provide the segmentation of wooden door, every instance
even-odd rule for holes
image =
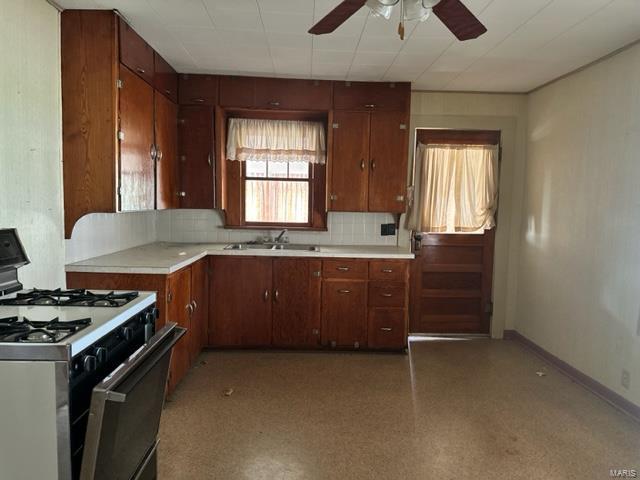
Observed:
[[[256,87],[255,106],[258,108],[273,109],[296,110],[331,110],[331,82],[327,81],[295,79],[267,78],[256,78]]]
[[[155,131],[156,153],[156,209],[162,209],[177,208],[179,204],[178,187],[177,124],[178,106],[166,97],[155,92]]]
[[[271,344],[272,326],[272,259],[263,257],[211,257],[211,264],[209,316],[209,344],[213,346],[233,347],[267,346]]]
[[[170,64],[156,52],[154,52],[154,88],[168,98],[174,103],[178,103],[178,76],[176,72]]]
[[[407,115],[402,112],[373,112],[371,116],[370,143],[368,210],[374,212],[402,213],[405,211],[407,182],[408,156],[408,122]]]
[[[207,209],[214,208],[215,194],[214,129],[214,114],[213,107],[207,106],[180,106],[179,118],[178,139],[179,143],[180,199],[180,207],[184,208]]]
[[[434,234],[422,235],[421,245],[412,264],[410,333],[489,333],[492,308],[492,277],[495,228],[481,235],[465,234]]]
[[[167,321],[177,323],[179,326],[187,329],[187,333],[178,341],[173,350],[172,354],[169,378],[169,389],[171,392],[188,371],[191,361],[191,348],[193,333],[192,327],[191,288],[191,268],[188,267],[168,276],[168,310]]]
[[[324,280],[322,294],[322,334],[323,344],[337,347],[364,348],[367,343],[367,282],[354,280]]]
[[[216,106],[218,99],[218,77],[214,75],[186,74],[181,74],[179,80],[180,87],[179,91],[180,105],[205,105]]]
[[[154,78],[154,49],[139,35],[120,17],[119,26],[120,50],[120,61],[130,69],[150,84],[153,84]]]
[[[191,363],[193,363],[200,352],[208,343],[207,335],[208,333],[208,304],[209,296],[208,291],[209,287],[208,274],[208,260],[205,258],[191,265],[191,295],[193,308],[192,321]]]
[[[154,145],[154,95],[153,88],[123,65],[120,65],[120,78],[122,85],[119,96],[120,150],[119,180],[120,192],[119,210],[124,211],[153,210],[155,201],[155,167],[152,152]]]
[[[331,171],[329,211],[367,211],[367,200],[369,169],[369,150],[370,114],[363,112],[341,112],[335,111],[333,117],[333,151]]]
[[[321,260],[298,258],[275,258],[273,262],[273,345],[283,347],[311,347],[320,345],[320,331],[321,325],[320,313],[321,291]]]

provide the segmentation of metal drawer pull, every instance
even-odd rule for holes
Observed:
[[[381,296],[389,298],[393,296],[392,295],[391,293],[381,293]]]
[[[393,269],[382,269],[382,271],[381,269],[382,273],[393,273]]]
[[[373,158],[371,161],[371,167],[372,171],[375,171],[376,167],[376,162]]]
[[[351,293],[351,291],[347,289],[340,289],[339,288],[338,293],[343,294],[347,294]]]
[[[362,171],[363,170],[365,169],[365,163],[364,159],[361,159],[360,167]]]
[[[365,106],[364,104],[365,108],[375,108],[376,106],[376,104],[365,104]]]
[[[275,106],[280,106],[280,102],[278,101],[272,101],[268,103],[270,104],[268,105]]]
[[[204,103],[205,100],[202,98],[193,98],[191,99],[193,102],[200,103]]]
[[[146,72],[146,70],[142,68],[139,67],[136,69],[138,73],[143,74],[147,73]]]
[[[390,327],[381,327],[380,330],[386,332],[391,332],[392,330],[392,328]]]
[[[279,291],[280,290],[276,289],[274,291],[274,302],[277,302],[279,299]]]
[[[266,288],[263,295],[265,303],[267,300],[268,302],[269,294],[269,290],[267,289]]]
[[[209,166],[212,166],[212,160],[211,153],[209,153],[207,158],[207,162]]]
[[[178,191],[180,192],[177,192],[177,196],[180,197],[186,197],[186,192],[182,191]]]
[[[194,311],[195,310],[197,309],[198,305],[195,299],[194,301],[193,299],[192,303]]]
[[[190,315],[193,314],[194,310],[194,308],[192,304],[188,304],[184,307],[188,310]]]
[[[171,94],[171,90],[167,89],[165,89],[165,93],[168,95],[169,95]]]
[[[335,268],[339,271],[343,271],[345,272],[350,270],[350,268],[345,266],[340,266]]]

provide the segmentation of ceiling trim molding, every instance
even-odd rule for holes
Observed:
[[[536,92],[544,88],[571,76],[607,60],[635,46],[640,44],[640,38],[605,55],[595,60],[573,70],[553,79],[534,88],[525,93],[528,95]]]
[[[53,0],[46,0],[47,2],[48,3],[60,12],[61,12],[65,9]]]
[[[457,94],[465,94],[476,95],[480,94],[487,95],[512,95],[526,96],[530,92],[515,92],[485,91],[471,91],[449,90],[430,90],[416,89],[412,89],[411,92],[414,93],[435,93],[442,94],[440,93]]]

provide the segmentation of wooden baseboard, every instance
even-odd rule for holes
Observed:
[[[503,337],[506,340],[513,340],[518,342],[557,368],[560,372],[564,374],[593,393],[609,403],[616,408],[640,421],[640,407],[597,381],[591,377],[583,373],[538,345],[515,330],[505,330]]]

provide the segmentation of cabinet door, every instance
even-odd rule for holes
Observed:
[[[253,108],[255,104],[255,77],[229,76],[221,76],[219,79],[219,105],[225,107],[232,107]]]
[[[178,193],[178,186],[177,125],[178,107],[166,97],[155,92],[155,130],[156,152],[156,209],[177,208],[179,203]]]
[[[407,314],[405,309],[397,308],[374,308],[369,311],[368,326],[368,347],[374,349],[401,349],[406,347],[407,343]]]
[[[266,78],[256,78],[256,95],[255,106],[258,108],[275,109],[296,110],[327,110],[331,109],[331,82],[327,81],[294,79]]]
[[[334,112],[333,121],[333,147],[332,155],[330,196],[329,209],[333,211],[367,211],[367,197],[369,166],[369,132],[370,114],[362,112]]]
[[[154,144],[154,93],[152,87],[121,64],[120,69],[120,79],[123,85],[120,90],[119,101],[120,139],[120,199],[119,210],[126,211],[153,210],[155,201],[155,167],[152,152]]]
[[[180,326],[187,329],[187,332],[175,346],[172,353],[170,370],[169,385],[169,389],[171,392],[189,370],[191,357],[190,350],[193,333],[192,329],[191,298],[191,269],[188,267],[173,274],[168,277],[168,308],[167,321],[176,323]]]
[[[218,77],[213,75],[181,74],[179,80],[180,87],[179,91],[180,105],[205,105],[216,106],[218,99]]]
[[[361,281],[324,280],[322,294],[322,332],[323,344],[333,346],[359,348],[366,346],[367,338],[367,282]]]
[[[180,207],[206,209],[214,208],[215,189],[214,176],[214,150],[213,137],[214,133],[213,114],[213,108],[208,106],[181,106],[179,114],[180,119],[178,126],[180,186]]]
[[[208,325],[208,301],[209,297],[208,292],[209,287],[208,274],[208,259],[203,259],[191,265],[191,295],[193,308],[192,321],[191,364],[194,361],[202,349],[208,343],[207,339]]]
[[[273,260],[273,345],[287,347],[310,347],[320,345],[320,340],[321,262],[317,260],[297,258],[278,258]]]
[[[120,50],[120,61],[147,82],[153,85],[154,75],[154,51],[150,45],[139,35],[120,17],[119,26]]]
[[[408,152],[408,134],[407,115],[401,112],[373,112],[371,116],[369,194],[368,199],[368,211],[377,212],[404,213],[406,202]]]
[[[272,262],[270,258],[254,257],[213,257],[211,263],[209,318],[209,343],[213,346],[267,346],[271,344],[272,322],[272,301],[271,297],[272,273]]]
[[[391,111],[402,111],[406,112],[409,110],[410,94],[410,84],[406,82],[400,82],[396,83],[388,82],[334,82],[334,92],[333,99],[334,109],[338,110]]]
[[[174,103],[178,103],[178,76],[176,72],[166,60],[165,60],[156,52],[154,52],[154,88],[168,98]]]

